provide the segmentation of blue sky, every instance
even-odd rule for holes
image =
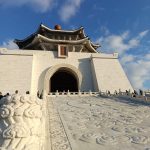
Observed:
[[[53,28],[55,24],[60,24],[63,29],[73,29],[78,28],[82,25],[85,29],[85,33],[90,37],[92,41],[100,43],[102,47],[101,47],[100,51],[106,53],[119,52],[120,61],[134,88],[150,89],[150,18],[150,0],[10,0],[0,0],[0,47],[6,47],[12,49],[17,47],[12,42],[13,38],[22,39],[34,32],[38,26],[41,22],[51,28]]]

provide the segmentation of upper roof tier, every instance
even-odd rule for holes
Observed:
[[[92,43],[89,38],[85,35],[83,26],[78,29],[74,30],[62,30],[60,25],[56,25],[55,28],[56,29],[51,29],[46,26],[42,24],[41,24],[36,32],[32,34],[26,38],[22,40],[15,39],[14,42],[18,45],[20,49],[28,49],[35,50],[33,49],[42,50],[51,50],[50,45],[67,44],[67,45],[82,46],[82,50],[84,49],[85,52],[90,52],[94,53],[98,52],[95,50],[101,45]],[[81,50],[78,51],[82,52]]]

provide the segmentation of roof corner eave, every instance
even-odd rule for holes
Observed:
[[[83,43],[87,41],[88,41],[88,37],[86,37],[83,39],[75,41],[71,40],[72,41],[67,40],[63,41],[65,40],[60,40],[50,39],[39,34],[37,34],[36,39],[37,37],[40,41],[40,39],[48,42],[57,43],[67,43],[76,44]]]
[[[89,39],[88,42],[86,44],[89,48],[91,51],[91,52],[98,53],[98,51],[96,51],[96,48],[95,50],[91,44],[91,41]]]
[[[77,33],[75,32],[81,33],[84,38],[86,37],[86,36],[84,32],[84,27],[81,26],[80,28],[73,30],[58,30],[52,29],[48,27],[43,24],[40,24],[40,25],[36,33],[38,33],[38,31],[42,28],[48,30],[46,31],[55,32],[60,32],[73,33]]]
[[[91,46],[95,48],[96,49],[100,47],[102,46],[99,44],[95,44],[92,42],[91,41]]]

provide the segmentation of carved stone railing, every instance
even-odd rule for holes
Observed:
[[[53,110],[53,104],[48,101],[39,99],[35,97],[28,95],[17,95],[19,94],[5,97],[0,100],[0,150],[42,150],[59,149],[60,146],[64,147],[62,149],[71,149],[70,143],[66,139],[66,134],[62,127],[59,131],[55,129],[55,125],[53,124],[57,118],[57,123],[58,121],[61,128],[63,125],[57,112]],[[92,91],[86,92],[71,92],[67,91],[69,92],[64,92],[60,93],[58,92],[49,94],[51,95],[48,96],[96,96],[112,97],[132,99],[132,100],[150,103],[150,98],[145,96],[137,95],[134,98],[132,94],[124,92],[120,92],[116,94],[111,94],[108,92],[90,92]],[[60,143],[60,136],[64,138],[65,143],[63,146],[62,140]],[[56,132],[61,133],[54,137]],[[47,95],[48,94],[44,93],[44,100]],[[47,119],[51,119],[46,121],[46,115]],[[47,111],[46,109],[47,106]]]
[[[149,98],[150,98],[150,90],[146,90],[148,91],[144,91],[145,96]]]
[[[0,101],[0,150],[44,150],[45,142],[45,103],[44,101],[32,96],[28,95],[21,96],[17,94],[18,95],[14,95],[3,98]]]
[[[69,92],[71,91],[64,92],[66,91],[61,92],[55,91],[57,92],[51,92],[47,95],[52,96],[90,96],[99,95],[99,92],[91,92],[93,91],[85,92],[80,92],[82,91],[76,92]]]
[[[144,92],[143,95],[136,94],[128,92],[129,93],[124,92],[120,92],[122,91],[118,92],[116,95],[116,93],[112,94],[109,94],[107,93],[104,95],[109,96],[120,98],[124,98],[130,100],[131,100],[139,102],[143,102],[149,104],[150,104],[150,97],[146,96],[146,95]]]
[[[111,97],[125,98],[129,98],[129,99],[143,102],[150,103],[150,96],[146,96],[145,92],[143,95],[140,95],[136,94],[136,95],[129,92],[129,93],[118,91],[120,92],[117,92],[111,93],[107,91],[105,92],[100,91],[98,92],[91,92],[93,91],[85,92],[80,92],[82,91],[76,92],[71,92],[69,91],[65,92],[61,92],[55,91],[57,92],[52,92],[47,95],[51,97],[60,96],[82,96],[80,97],[85,96],[96,96]]]

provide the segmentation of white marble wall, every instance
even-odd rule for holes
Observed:
[[[20,93],[25,93],[26,91],[30,91],[31,87],[31,83],[32,69],[32,55],[15,55],[10,54],[6,55],[0,55],[0,91],[4,94],[8,92],[13,93],[16,91],[14,90],[19,90]]]
[[[57,52],[48,51],[22,50],[12,50],[14,51],[0,49],[0,91],[4,92],[8,91],[13,92],[17,89],[22,92],[30,90],[32,94],[36,94],[38,90],[42,91],[44,87],[44,80],[46,72],[49,68],[59,64],[69,64],[79,69],[82,74],[83,80],[81,86],[81,91],[97,91],[101,90],[103,91],[110,90],[112,93],[115,90],[119,90],[119,87],[123,91],[130,89],[133,90],[117,58],[118,56],[113,54],[93,53],[95,54],[90,53],[70,52],[67,58],[57,58]]]
[[[41,91],[44,87],[44,79],[46,72],[49,68],[59,64],[69,64],[75,67],[80,70],[81,74],[82,72],[83,80],[81,85],[81,89],[84,91],[94,90],[93,86],[93,82],[90,61],[91,54],[89,53],[82,53],[70,52],[68,58],[57,58],[57,52],[52,52],[46,51],[48,52],[36,52],[34,55],[33,60],[33,69],[32,87],[32,93],[36,93],[38,89],[39,90]]]
[[[94,79],[97,79],[97,84],[95,84],[95,90],[100,91],[100,90],[106,92],[106,90],[108,90],[112,93],[114,93],[115,90],[119,91],[119,88],[122,91],[130,90],[133,91],[133,89],[122,67],[119,62],[117,57],[115,55],[111,57],[106,55],[106,57],[97,56],[93,55],[92,58],[92,63],[94,74],[93,73]],[[95,77],[94,75],[95,73]]]

